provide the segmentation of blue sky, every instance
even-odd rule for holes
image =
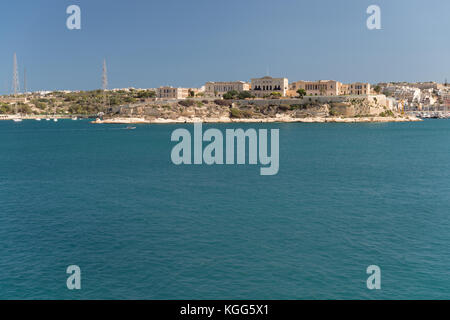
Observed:
[[[443,81],[450,76],[450,18],[450,1],[446,0],[269,0],[126,0],[15,0],[0,2],[0,93],[6,93],[11,87],[13,53],[17,52],[22,87],[23,67],[27,68],[29,88],[33,90],[49,90],[60,89],[83,90],[100,88],[102,60],[107,59],[110,88],[131,86],[145,88],[166,85],[189,87],[201,86],[207,81],[247,80],[268,74],[288,77],[290,81],[301,80],[333,79],[345,82],[362,81],[374,82],[385,81]],[[66,28],[66,8],[72,4],[80,5],[82,12],[82,30],[71,31]],[[366,26],[366,9],[371,3],[381,6],[382,30],[368,30]]]

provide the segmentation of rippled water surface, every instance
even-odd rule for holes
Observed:
[[[30,121],[19,123],[0,121],[0,298],[31,299],[59,298],[64,299],[376,299],[449,299],[450,288],[450,120],[438,120],[415,123],[371,124],[261,124],[213,125],[218,128],[280,128],[280,171],[277,176],[261,177],[258,166],[174,166],[170,160],[172,130],[185,126],[165,125],[137,126],[137,130],[122,130],[120,125],[93,125],[86,121],[65,120],[57,123]],[[66,267],[75,264],[82,269],[82,290],[74,293],[66,288]],[[366,267],[374,264],[380,266],[382,273],[382,291],[369,291],[366,287]]]

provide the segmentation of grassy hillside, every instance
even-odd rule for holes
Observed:
[[[148,90],[140,90],[128,89],[119,91],[110,91],[106,92],[106,101],[103,90],[72,92],[68,93],[64,92],[54,92],[44,95],[34,93],[27,95],[19,95],[15,97],[9,96],[4,96],[0,97],[0,114],[13,114],[17,113],[28,114],[76,114],[80,115],[95,114],[102,111],[105,111],[111,107],[145,101],[145,99],[155,96],[155,92]]]

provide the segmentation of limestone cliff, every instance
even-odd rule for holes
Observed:
[[[314,118],[341,117],[349,118],[356,117],[387,116],[397,116],[391,111],[376,99],[358,98],[345,98],[335,99],[331,101],[322,101],[308,97],[301,99],[253,100],[184,100],[168,102],[159,102],[124,106],[118,107],[110,110],[105,118],[122,117],[139,117],[150,121],[156,119],[176,120],[181,118],[186,119],[249,119],[260,120],[278,118],[291,119]]]

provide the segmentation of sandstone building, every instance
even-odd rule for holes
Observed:
[[[250,84],[242,81],[237,81],[233,82],[207,82],[205,85],[205,95],[209,97],[220,97],[224,94],[230,91],[237,91],[239,92],[246,91],[250,90]]]
[[[335,96],[340,94],[342,84],[340,82],[332,80],[321,80],[317,81],[299,81],[289,84],[289,96],[298,96],[297,91],[300,89],[304,89],[308,95],[319,96]]]
[[[291,83],[289,86],[288,96],[293,97],[299,96],[297,92],[300,89],[304,89],[307,96],[325,96],[348,95],[367,95],[371,94],[371,87],[369,83],[360,83],[360,82],[348,84],[344,84],[338,81],[332,80],[320,80],[318,81],[299,81]]]
[[[272,93],[276,92],[281,94],[282,97],[286,97],[288,89],[288,78],[274,78],[267,76],[262,78],[255,78],[251,80],[251,91],[254,96],[261,98],[268,96]]]
[[[158,88],[156,94],[157,98],[164,99],[184,99],[188,97],[189,95],[189,90],[191,89],[185,88],[177,88],[169,87],[165,86],[167,87],[162,87]]]

